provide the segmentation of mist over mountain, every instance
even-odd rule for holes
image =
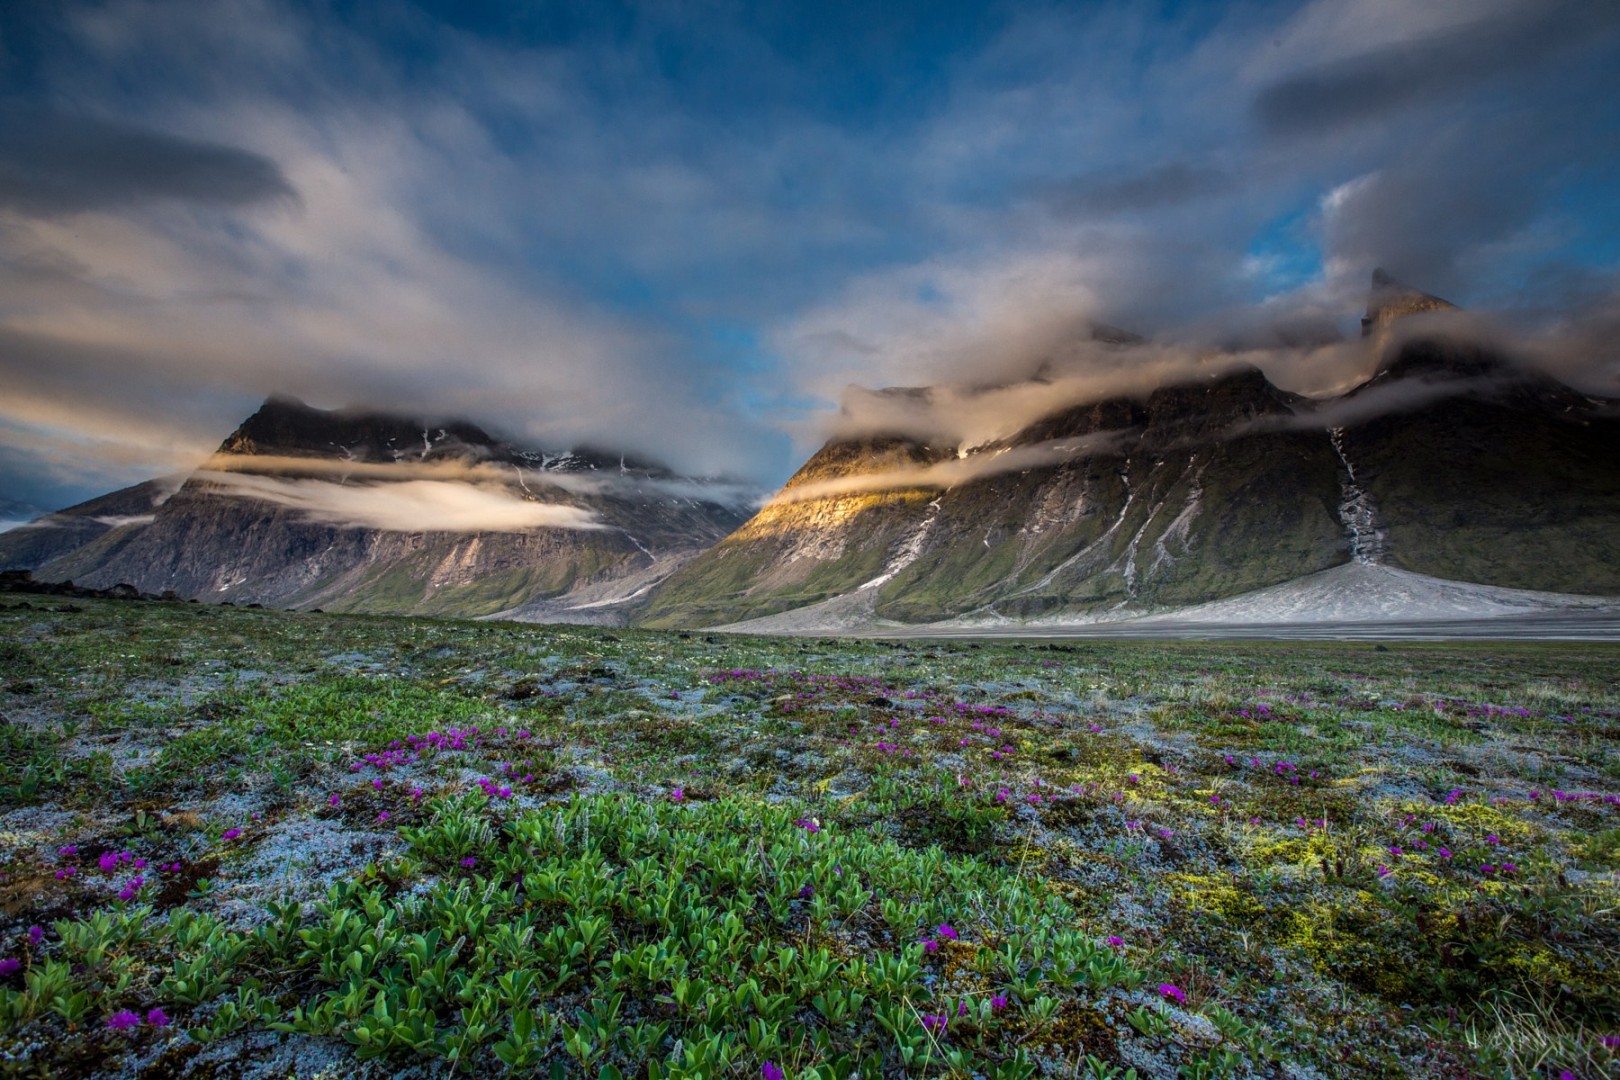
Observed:
[[[685,478],[659,465],[598,449],[539,450],[508,443],[465,421],[429,422],[386,413],[319,410],[280,396],[269,400],[233,432],[203,466],[175,483],[139,485],[44,518],[0,537],[0,565],[96,588],[124,582],[146,592],[230,602],[352,611],[476,615],[520,609],[562,621],[623,621],[622,603],[725,534],[744,518],[748,489],[725,481]]]
[[[1207,603],[1352,564],[1513,589],[1604,595],[1620,594],[1620,419],[1611,402],[1590,398],[1435,319],[1455,306],[1376,272],[1362,326],[1378,367],[1344,393],[1311,398],[1281,389],[1260,370],[1228,355],[1173,369],[1163,383],[1057,407],[1024,423],[1011,435],[974,443],[923,434],[917,412],[890,433],[875,427],[827,442],[756,516],[663,584],[644,616],[654,625],[714,625],[804,610],[811,625],[1127,617]],[[877,395],[892,412],[949,398],[929,388]],[[1053,390],[1049,379],[1024,386],[1037,404]],[[1000,387],[993,392],[1011,401],[1020,387]]]

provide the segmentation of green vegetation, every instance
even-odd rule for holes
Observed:
[[[580,1076],[1543,1077],[1620,1075],[1614,971],[1620,968],[1620,648],[1604,645],[1009,643],[776,639],[8,597],[0,616],[0,1072],[17,1076],[442,1074]]]

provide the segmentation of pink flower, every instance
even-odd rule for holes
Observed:
[[[339,806],[341,801],[341,797],[339,793],[334,793],[328,798],[329,806],[334,807],[334,808]]]
[[[123,1030],[137,1025],[141,1022],[138,1014],[128,1010],[121,1010],[110,1015],[106,1022],[108,1027],[117,1030]]]
[[[939,946],[937,941],[930,939],[924,939],[920,942],[924,950],[929,953],[936,952]]]
[[[1120,948],[1124,946],[1126,941],[1121,937],[1116,935],[1112,935],[1105,938],[1106,944],[1114,948]]]
[[[1180,1005],[1186,1005],[1186,995],[1181,989],[1173,984],[1166,983],[1159,986],[1158,991],[1164,999],[1173,1001]]]
[[[1008,998],[1004,995],[999,994],[992,997],[991,1002],[992,1011],[999,1011],[1008,1007]]]
[[[680,787],[676,787],[671,790],[669,797],[672,802],[681,802],[685,800],[684,790]],[[772,1068],[776,1067],[768,1063],[766,1064]]]
[[[233,827],[224,831],[222,835],[222,839],[228,841],[235,840],[241,836],[241,829]]]
[[[948,924],[941,924],[936,929],[937,935],[941,938],[954,941],[959,939],[958,933],[953,927]]]

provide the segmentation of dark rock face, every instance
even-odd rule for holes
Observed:
[[[1144,399],[1120,398],[1062,408],[1003,442],[971,449],[968,459],[1112,431],[1116,440],[1075,459],[995,473],[949,487],[888,488],[793,501],[806,484],[890,472],[898,465],[935,463],[957,452],[901,439],[830,442],[747,524],[666,581],[644,615],[651,625],[716,625],[775,613],[870,589],[872,614],[912,623],[968,614],[1022,618],[1179,607],[1257,589],[1354,560],[1478,583],[1554,591],[1620,595],[1620,421],[1613,411],[1478,346],[1412,338],[1387,349],[1377,374],[1337,402],[1313,402],[1279,390],[1256,369],[1236,370],[1153,391]],[[1377,274],[1364,323],[1370,335],[1386,334],[1401,316],[1453,307]]]
[[[540,598],[560,598],[585,585],[604,587],[662,564],[667,571],[724,536],[746,516],[735,505],[662,468],[598,451],[547,453],[502,442],[470,423],[434,423],[384,414],[322,411],[288,399],[272,399],[224,440],[212,467],[284,478],[316,477],[348,484],[341,466],[437,465],[498,466],[509,495],[586,510],[599,526],[587,529],[541,527],[512,532],[401,532],[316,521],[297,509],[225,492],[209,473],[191,477],[140,526],[98,530],[38,566],[40,577],[102,588],[124,581],[147,593],[170,590],[184,597],[284,607],[320,606],[326,610],[467,616],[508,610]],[[623,622],[626,609],[615,604],[591,608],[590,621]],[[567,619],[566,603],[550,617]]]

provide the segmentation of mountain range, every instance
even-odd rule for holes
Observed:
[[[660,466],[603,450],[540,451],[505,442],[466,422],[435,423],[367,411],[321,411],[289,398],[271,398],[230,435],[204,467],[181,479],[144,483],[55,513],[0,535],[0,569],[29,569],[38,578],[100,588],[124,582],[146,592],[230,602],[357,612],[471,616],[505,613],[515,618],[616,622],[613,602],[646,589],[741,523],[750,493],[726,482],[682,477]],[[456,528],[431,529],[449,514]]]
[[[191,476],[133,486],[0,535],[0,568],[30,569],[38,578],[287,607],[695,627],[828,630],[886,624],[1071,621],[1155,615],[1306,581],[1315,590],[1411,589],[1455,582],[1540,593],[1620,596],[1620,409],[1511,362],[1491,349],[1435,334],[1397,334],[1402,319],[1452,306],[1376,273],[1362,330],[1380,363],[1370,377],[1345,393],[1313,399],[1278,388],[1261,370],[1224,360],[1160,386],[1052,408],[1011,434],[973,444],[881,428],[830,440],[750,517],[746,492],[603,451],[542,452],[514,446],[464,422],[434,424],[376,413],[319,411],[289,399],[270,399]],[[879,396],[896,404],[928,406],[935,388],[895,388]],[[1129,351],[1142,339],[1101,327],[1096,347]],[[454,530],[420,531],[444,512],[461,522]]]

